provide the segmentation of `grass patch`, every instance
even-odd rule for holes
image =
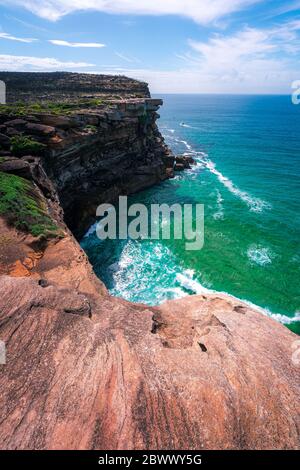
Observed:
[[[97,132],[98,130],[98,128],[94,125],[86,125],[84,129],[85,130],[89,130],[93,132]]]
[[[38,236],[43,235],[49,237],[53,237],[58,236],[59,230],[49,216],[45,205],[37,193],[32,183],[18,176],[0,172],[0,214],[5,217],[8,223],[14,226],[18,229],[30,233],[34,236]]]
[[[0,115],[5,114],[9,116],[20,117],[25,116],[29,114],[42,113],[58,115],[69,115],[78,110],[85,108],[94,108],[99,106],[105,104],[105,101],[98,99],[79,99],[74,102],[49,102],[27,103],[16,103],[4,105],[0,105]]]
[[[15,156],[20,157],[31,154],[35,155],[39,153],[46,147],[45,145],[40,143],[29,137],[21,135],[18,135],[11,138],[11,151]]]

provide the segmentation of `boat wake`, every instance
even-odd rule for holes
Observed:
[[[196,129],[194,130],[198,129],[198,128],[187,124],[183,122],[181,124],[180,122],[180,127],[181,127],[192,129]]]

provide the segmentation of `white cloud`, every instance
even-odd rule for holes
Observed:
[[[62,40],[49,40],[48,42],[52,43],[53,45],[70,47],[77,48],[101,48],[106,47],[106,45],[101,43],[88,43],[74,42],[70,42]]]
[[[26,43],[31,43],[37,41],[37,39],[31,38],[24,38],[16,37],[8,33],[2,32],[0,32],[0,39],[5,39],[19,42]]]
[[[123,60],[129,63],[140,63],[140,61],[135,57],[127,55],[117,52],[114,52],[116,53],[114,54]]]
[[[300,77],[300,65],[296,53],[299,48],[299,41],[290,41],[296,38],[300,29],[300,22],[294,21],[270,29],[262,30],[247,27],[233,35],[215,35],[206,42],[201,42],[192,40],[188,41],[189,48],[186,53],[175,54],[182,62],[183,66],[175,70],[119,69],[118,72],[149,82],[152,92],[195,93],[289,93],[292,81]]]
[[[189,18],[201,24],[206,24],[219,19],[224,16],[248,7],[250,5],[264,0],[163,0],[0,0],[0,3],[7,3],[21,6],[35,14],[46,19],[54,21],[65,15],[76,11],[93,10],[114,14],[149,15],[176,15]]]
[[[196,93],[243,94],[289,94],[291,90],[291,83],[300,75],[291,69],[287,69],[276,62],[270,62],[266,63],[258,61],[246,70],[244,72],[238,73],[234,70],[219,76],[214,75],[202,69],[179,69],[175,71],[156,70],[146,69],[107,68],[93,73],[118,74],[148,82],[152,93]],[[270,71],[265,67],[271,67]]]
[[[58,60],[54,58],[45,58],[22,56],[10,55],[4,54],[0,54],[0,70],[5,71],[30,71],[53,70],[58,71],[67,69],[71,69],[73,70],[77,68],[93,67],[95,65],[83,62],[63,62]]]
[[[300,9],[300,1],[298,0],[296,0],[292,2],[287,2],[279,7],[273,11],[271,16],[278,16],[283,15],[290,12],[295,11]]]

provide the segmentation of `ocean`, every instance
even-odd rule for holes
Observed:
[[[186,95],[165,95],[159,125],[167,143],[176,155],[185,153],[194,157],[196,164],[191,170],[176,174],[175,178],[129,198],[128,204],[139,202],[148,205],[154,203],[203,203],[205,208],[205,244],[201,251],[186,251],[183,240],[145,240],[101,241],[97,238],[94,225],[80,243],[87,253],[96,273],[104,282],[112,294],[134,302],[156,305],[166,300],[204,292],[224,292],[252,304],[264,314],[272,316],[300,335],[300,246],[299,242],[300,222],[299,204],[300,193],[300,106],[293,105],[290,96]]]

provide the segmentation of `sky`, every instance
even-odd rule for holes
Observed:
[[[300,80],[300,0],[98,0],[0,0],[0,71],[68,71],[125,75],[147,81],[152,93],[217,93],[290,94],[292,81]]]

